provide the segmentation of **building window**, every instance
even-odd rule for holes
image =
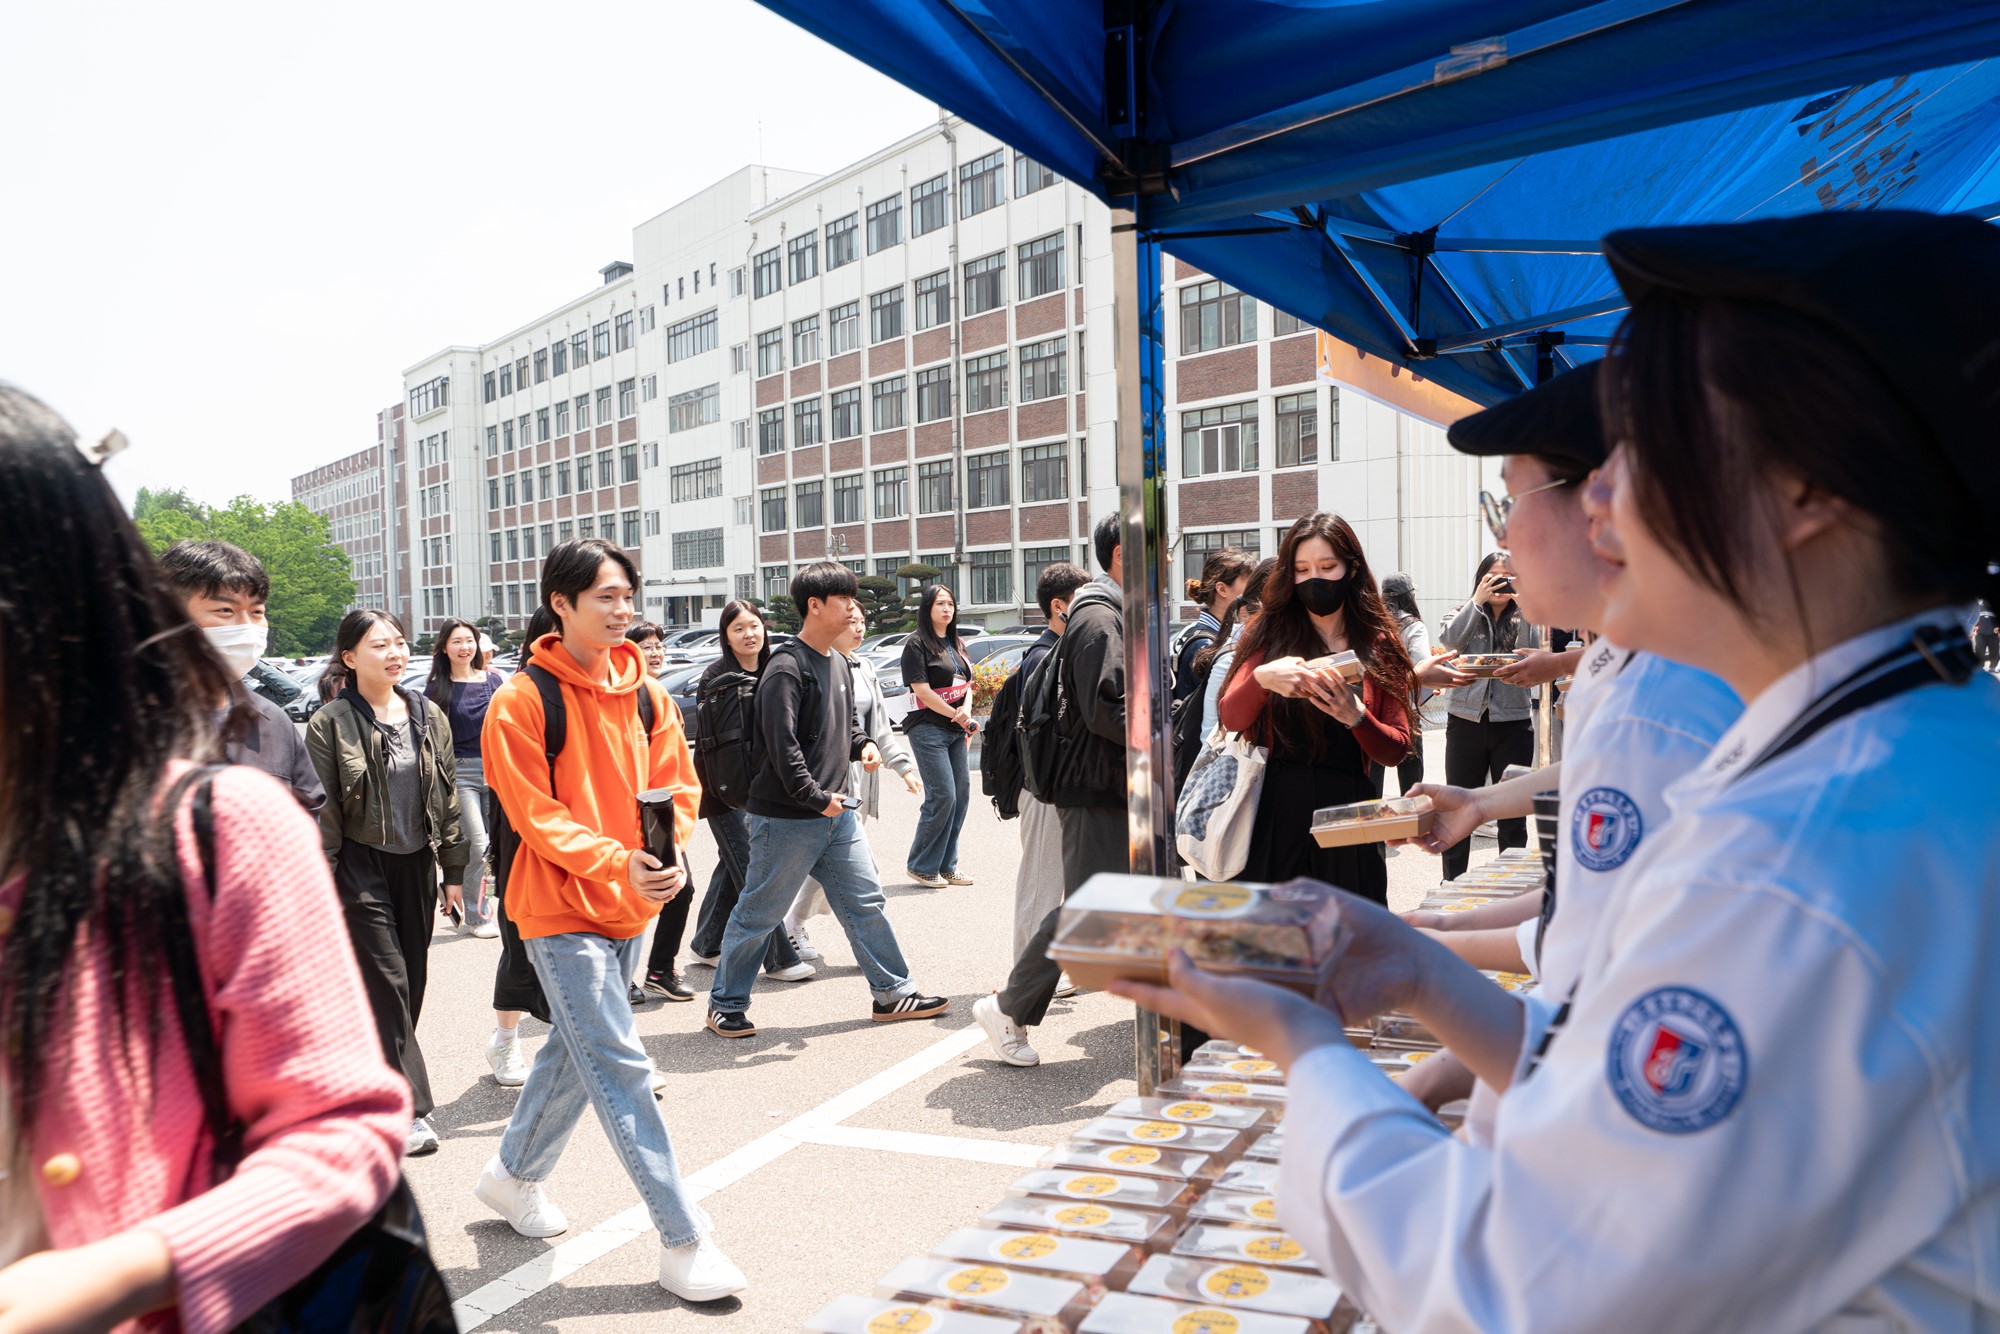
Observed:
[[[826,266],[829,271],[855,261],[857,257],[859,214],[850,214],[826,224]]]
[[[741,450],[750,448],[751,434],[751,424],[749,419],[737,419],[731,423],[732,448]]]
[[[724,538],[722,528],[675,532],[672,541],[672,563],[676,569],[710,568],[724,565]]]
[[[619,351],[628,350],[634,346],[635,338],[634,332],[635,316],[633,312],[627,311],[614,316],[615,349]]]
[[[660,510],[649,510],[644,512],[644,536],[653,537],[660,535],[661,529],[661,521]]]
[[[1281,337],[1312,330],[1314,326],[1274,307],[1273,312],[1273,337]]]
[[[1000,507],[1009,504],[1009,456],[1006,450],[971,456],[966,459],[966,504],[968,509]]]
[[[567,496],[571,494],[571,466],[569,460],[561,460],[556,465],[557,496]]]
[[[537,470],[537,483],[539,495],[544,499],[550,499],[554,494],[551,488],[551,480],[552,470],[550,465],[541,465]]]
[[[1212,280],[1180,288],[1181,338],[1181,355],[1187,355],[1257,340],[1256,300],[1223,282]]]
[[[964,264],[965,312],[967,318],[998,308],[1005,303],[1004,276],[1004,254],[997,253]]]
[[[917,372],[917,420],[921,423],[949,417],[951,412],[951,373],[949,365],[945,365]]]
[[[486,456],[490,458],[497,457],[499,450],[499,428],[494,425],[490,425],[485,428],[486,434]]]
[[[1011,575],[1012,554],[1010,550],[975,551],[970,555],[971,577],[970,601],[975,605],[1002,605],[1012,602]]]
[[[1183,553],[1184,578],[1199,579],[1208,556],[1226,547],[1235,546],[1246,550],[1254,560],[1259,555],[1259,536],[1256,530],[1230,530],[1213,532],[1183,532],[1181,540]]]
[[[520,587],[516,585],[509,585],[506,590],[509,614],[519,616],[521,610]]]
[[[1054,170],[1041,164],[1022,154],[1017,153],[1015,159],[1016,170],[1015,194],[1018,198],[1054,185],[1058,179]],[[1033,584],[1024,587],[1024,595],[1033,595]]]
[[[516,388],[525,392],[529,384],[529,370],[530,362],[528,357],[524,356],[515,361],[515,378]]]
[[[718,347],[719,328],[718,311],[710,310],[701,314],[671,324],[667,330],[667,358],[670,364]]]
[[[519,530],[507,530],[505,534],[506,543],[507,559],[514,562],[520,558],[519,541]]]
[[[1224,472],[1256,470],[1257,466],[1257,406],[1253,402],[1225,405],[1181,413],[1183,444],[1183,475],[1192,477]]]
[[[1021,349],[1021,380],[1020,399],[1023,403],[1062,396],[1065,392],[1065,338],[1058,337],[1036,343],[1023,345]]]
[[[1021,245],[1017,248],[1019,263],[1018,286],[1019,299],[1026,300],[1059,291],[1064,286],[1063,257],[1063,238],[1060,232]]]
[[[1054,444],[1024,447],[1021,451],[1022,504],[1067,499],[1067,443],[1059,442]]]
[[[784,370],[783,328],[778,328],[759,333],[756,337],[757,351],[757,375],[761,378],[780,373]]]
[[[865,482],[862,474],[858,472],[833,479],[833,523],[838,524],[849,524],[862,522],[865,518]]]
[[[548,349],[541,349],[534,352],[533,357],[533,375],[534,383],[539,384],[546,380],[548,373]]]
[[[619,447],[619,461],[620,481],[624,483],[633,483],[639,480],[638,450],[636,445],[629,444]]]
[[[588,333],[580,331],[570,339],[570,359],[572,367],[579,369],[590,362]]]
[[[901,196],[897,195],[867,205],[867,252],[872,255],[901,242]]]
[[[498,371],[499,385],[499,395],[503,397],[512,395],[513,389],[513,370],[511,363],[502,365]]]
[[[612,387],[607,385],[596,389],[596,419],[600,425],[609,425],[612,421]]]
[[[641,540],[640,517],[638,510],[626,510],[620,514],[621,534],[621,546],[628,548],[637,548]]]
[[[412,418],[421,417],[449,405],[449,379],[445,376],[438,376],[415,387],[409,393],[409,413]],[[489,393],[487,401],[492,401]]]
[[[941,572],[936,582],[950,589],[955,599],[959,597],[958,569],[950,552],[919,554],[917,559],[920,563],[927,564]]]
[[[502,538],[498,532],[491,532],[489,536],[489,554],[491,563],[499,563],[502,559]]]
[[[816,229],[790,239],[787,244],[790,270],[789,281],[795,285],[818,275],[818,234]]]
[[[730,272],[730,296],[735,299],[744,296],[746,289],[746,271],[744,266],[734,266]]]
[[[533,526],[527,526],[520,530],[521,553],[522,559],[531,561],[536,558],[535,537],[535,530]],[[548,554],[544,550],[543,555]]]
[[[496,400],[496,377],[494,372],[486,372],[482,379],[482,396],[484,402],[490,403]]]
[[[602,321],[595,324],[592,329],[592,348],[594,358],[600,360],[610,356],[612,351],[611,334],[611,326],[609,321]]]
[[[888,291],[873,294],[870,298],[871,330],[871,343],[879,343],[902,336],[904,331],[903,302],[903,291],[900,286]]]
[[[815,314],[793,322],[791,326],[792,338],[793,365],[802,366],[818,361],[820,356],[819,315]]]
[[[572,522],[567,520],[558,522],[559,540],[565,542],[572,540],[574,536],[574,526]]]
[[[910,192],[911,202],[911,236],[921,236],[944,227],[949,221],[949,206],[948,183],[945,175],[941,174],[913,187]]]
[[[1043,570],[1050,565],[1070,560],[1071,556],[1067,546],[1025,547],[1022,552],[1023,572],[1022,593],[1024,600],[1038,598],[1039,583]]]
[[[953,469],[950,459],[940,459],[918,464],[918,512],[922,514],[950,511],[953,506]]]
[[[668,402],[669,433],[677,433],[720,421],[720,406],[719,383],[669,396]]]
[[[1277,466],[1283,468],[1315,463],[1318,457],[1316,394],[1307,393],[1278,397],[1275,404],[1277,443]]]
[[[1007,353],[1000,352],[966,359],[966,391],[965,412],[972,413],[1003,408],[1008,404],[1007,386],[1008,378]]]
[[[637,399],[636,380],[629,378],[619,382],[617,387],[618,405],[618,415],[621,420],[636,415]]]
[[[579,494],[586,494],[592,490],[591,461],[588,453],[580,456],[575,460],[576,472],[576,486]]]
[[[1005,201],[1004,172],[1005,150],[997,150],[960,168],[960,217],[969,217],[1000,205]]]
[[[640,334],[651,333],[655,327],[655,307],[649,305],[638,312],[638,330]]]
[[[855,301],[833,308],[828,313],[828,342],[827,355],[831,357],[855,350],[859,344],[859,302]]]
[[[746,342],[732,345],[730,349],[730,370],[732,374],[742,374],[748,372],[750,364],[750,345]]]
[[[541,408],[536,411],[536,436],[538,441],[547,443],[551,438],[551,419],[550,408]]]
[[[524,504],[531,504],[535,498],[534,479],[532,473],[525,469],[519,474],[520,484],[520,501]]]
[[[754,507],[752,498],[747,496],[733,498],[733,522],[739,526],[750,526],[754,519]]]
[[[497,510],[501,505],[500,481],[496,478],[488,480],[488,510]]]
[[[759,493],[760,503],[760,532],[778,532],[788,529],[786,497],[784,486],[762,488]]]
[[[859,387],[855,387],[834,392],[830,397],[831,415],[831,439],[838,440],[856,437],[862,434],[862,419]]]
[[[795,510],[794,515],[796,527],[800,529],[822,527],[824,523],[823,498],[824,486],[821,480],[798,483],[795,488]]]
[[[588,430],[591,424],[590,415],[590,399],[588,394],[577,395],[574,401],[576,431],[580,432]]]
[[[781,290],[783,277],[781,254],[778,247],[774,246],[757,254],[752,260],[754,297],[761,298]]]
[[[801,448],[820,444],[822,440],[821,417],[821,400],[816,396],[808,400],[793,403],[793,448]]]
[[[698,462],[674,466],[670,471],[670,496],[674,503],[688,502],[723,495],[722,467],[720,457]]]
[[[551,375],[560,375],[566,373],[568,366],[568,346],[562,339],[557,339],[550,346]]]
[[[658,379],[657,374],[643,376],[641,380],[641,401],[646,402],[654,401],[658,396]]]
[[[786,566],[781,565],[762,567],[762,578],[764,595],[767,600],[788,594],[789,589]]]
[[[914,285],[915,297],[915,330],[921,331],[947,323],[950,318],[950,280],[948,272],[940,272],[917,279]]]
[[[875,383],[871,386],[872,408],[872,430],[883,431],[902,427],[905,423],[905,379],[901,375]]]
[[[781,452],[784,448],[784,409],[780,407],[760,411],[758,415],[758,454],[765,455]]]
[[[515,449],[514,424],[511,419],[501,423],[502,441],[502,448],[504,453],[512,453]]]
[[[596,535],[595,522],[594,518],[586,515],[578,520],[578,531],[577,535],[579,539],[588,539]],[[607,528],[610,521],[607,515]],[[605,536],[609,537],[608,531]]]
[[[571,411],[570,404],[567,399],[557,400],[554,409],[554,433],[558,436],[567,436],[570,432],[570,421]]]
[[[907,487],[908,469],[906,465],[879,469],[874,472],[874,494],[875,516],[878,520],[907,516]]]

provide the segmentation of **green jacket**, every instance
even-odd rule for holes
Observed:
[[[328,797],[318,815],[323,845],[330,864],[336,864],[343,842],[350,837],[376,846],[388,840],[390,820],[384,804],[387,781],[382,739],[371,708],[350,688],[320,709],[308,724],[307,749]],[[463,884],[470,849],[462,833],[451,728],[446,715],[435,703],[413,692],[401,691],[413,717],[426,720],[427,726],[420,734],[419,759],[428,838],[447,884]]]

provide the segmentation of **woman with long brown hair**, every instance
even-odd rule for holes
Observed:
[[[1413,668],[1394,618],[1388,611],[1353,528],[1337,514],[1319,512],[1296,521],[1281,544],[1278,560],[1262,590],[1260,614],[1243,634],[1218,709],[1221,725],[1270,749],[1243,879],[1271,882],[1307,875],[1386,903],[1387,881],[1383,844],[1320,849],[1308,834],[1313,811],[1321,807],[1376,798],[1379,792],[1373,765],[1394,766],[1408,754]],[[1359,691],[1309,664],[1311,660],[1352,650],[1364,670]]]

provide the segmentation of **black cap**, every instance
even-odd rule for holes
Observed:
[[[1969,216],[1881,210],[1831,212],[1722,225],[1628,229],[1604,237],[1603,254],[1626,295],[1635,303],[1657,289],[1769,303],[1816,320],[1843,337],[1876,367],[1931,436],[1940,459],[1971,493],[1983,518],[1988,557],[2000,556],[2000,446],[1996,446],[1996,422],[2000,422],[2000,229]]]
[[[1599,361],[1592,361],[1489,408],[1460,419],[1448,428],[1447,438],[1453,448],[1468,455],[1485,456],[1516,454],[1562,459],[1592,470],[1604,464],[1609,451],[1604,439],[1597,397]]]

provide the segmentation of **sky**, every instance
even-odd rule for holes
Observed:
[[[44,399],[93,441],[117,426],[132,444],[107,470],[128,504],[140,486],[183,486],[200,500],[288,499],[290,477],[374,443],[376,412],[402,398],[402,369],[448,344],[482,343],[598,285],[601,265],[631,256],[631,228],[748,162],[823,173],[847,164],[935,119],[936,107],[746,0],[480,0],[350,0],[340,5],[73,3],[15,6],[0,46],[0,123],[9,126],[6,185],[0,188],[0,377]]]

